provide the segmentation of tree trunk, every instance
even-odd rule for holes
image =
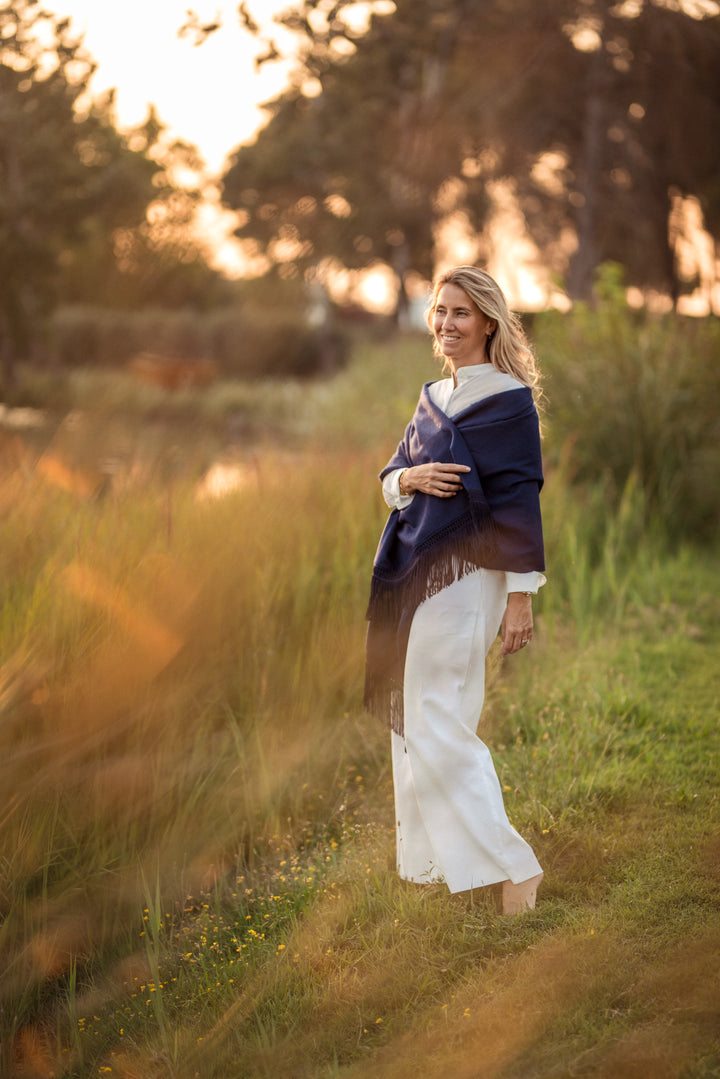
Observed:
[[[7,316],[0,314],[0,369],[2,373],[2,391],[5,398],[10,398],[16,387],[17,381],[14,343],[9,329]]]
[[[403,278],[398,278],[398,292],[394,320],[398,329],[403,330],[407,330],[411,328],[410,302]]]
[[[666,220],[667,226],[662,249],[664,253],[665,269],[665,276],[672,303],[673,310],[677,311],[681,289],[678,269],[680,264],[678,250],[682,236],[683,228],[682,193],[679,188],[673,186],[669,190],[667,196],[668,200]]]
[[[396,306],[393,315],[393,321],[396,327],[401,330],[407,330],[410,326],[410,304],[405,282],[407,274],[411,267],[411,256],[409,243],[406,238],[401,244],[394,248],[391,263],[397,282]]]
[[[578,193],[582,198],[577,214],[577,234],[578,248],[571,260],[568,273],[568,294],[573,299],[590,300],[592,296],[593,276],[599,260],[597,245],[597,234],[599,215],[602,202],[602,180],[607,123],[607,96],[610,90],[610,81],[605,50],[606,18],[606,0],[601,0],[599,15],[602,21],[602,27],[600,31],[601,43],[592,56],[589,73],[584,122],[582,160],[579,180]]]

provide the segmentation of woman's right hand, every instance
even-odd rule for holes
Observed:
[[[443,498],[449,498],[458,493],[462,488],[461,475],[471,471],[470,467],[460,464],[434,462],[422,465],[412,466],[404,470],[400,479],[401,491],[407,494],[421,492]]]

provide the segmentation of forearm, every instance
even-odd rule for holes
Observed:
[[[513,654],[529,643],[532,638],[533,630],[532,595],[521,592],[511,592],[509,596],[501,627],[502,651],[503,655]]]
[[[382,485],[383,496],[385,501],[389,508],[398,510],[406,508],[412,501],[413,494],[404,494],[400,487],[400,477],[407,470],[404,468],[398,468],[389,473],[383,478]]]

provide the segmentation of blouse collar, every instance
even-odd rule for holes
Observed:
[[[472,378],[484,375],[495,370],[490,361],[478,364],[462,366],[455,373],[455,379],[458,386]]]

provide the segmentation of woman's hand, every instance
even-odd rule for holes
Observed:
[[[456,494],[462,489],[461,474],[472,471],[468,466],[452,463],[444,463],[434,462],[428,464],[412,466],[404,470],[400,480],[401,492],[408,494],[416,492],[421,492],[443,498],[451,497]]]
[[[521,592],[511,592],[508,597],[508,601],[501,625],[502,655],[508,655],[513,654],[525,647],[532,640],[533,628],[532,602],[531,597]]]

